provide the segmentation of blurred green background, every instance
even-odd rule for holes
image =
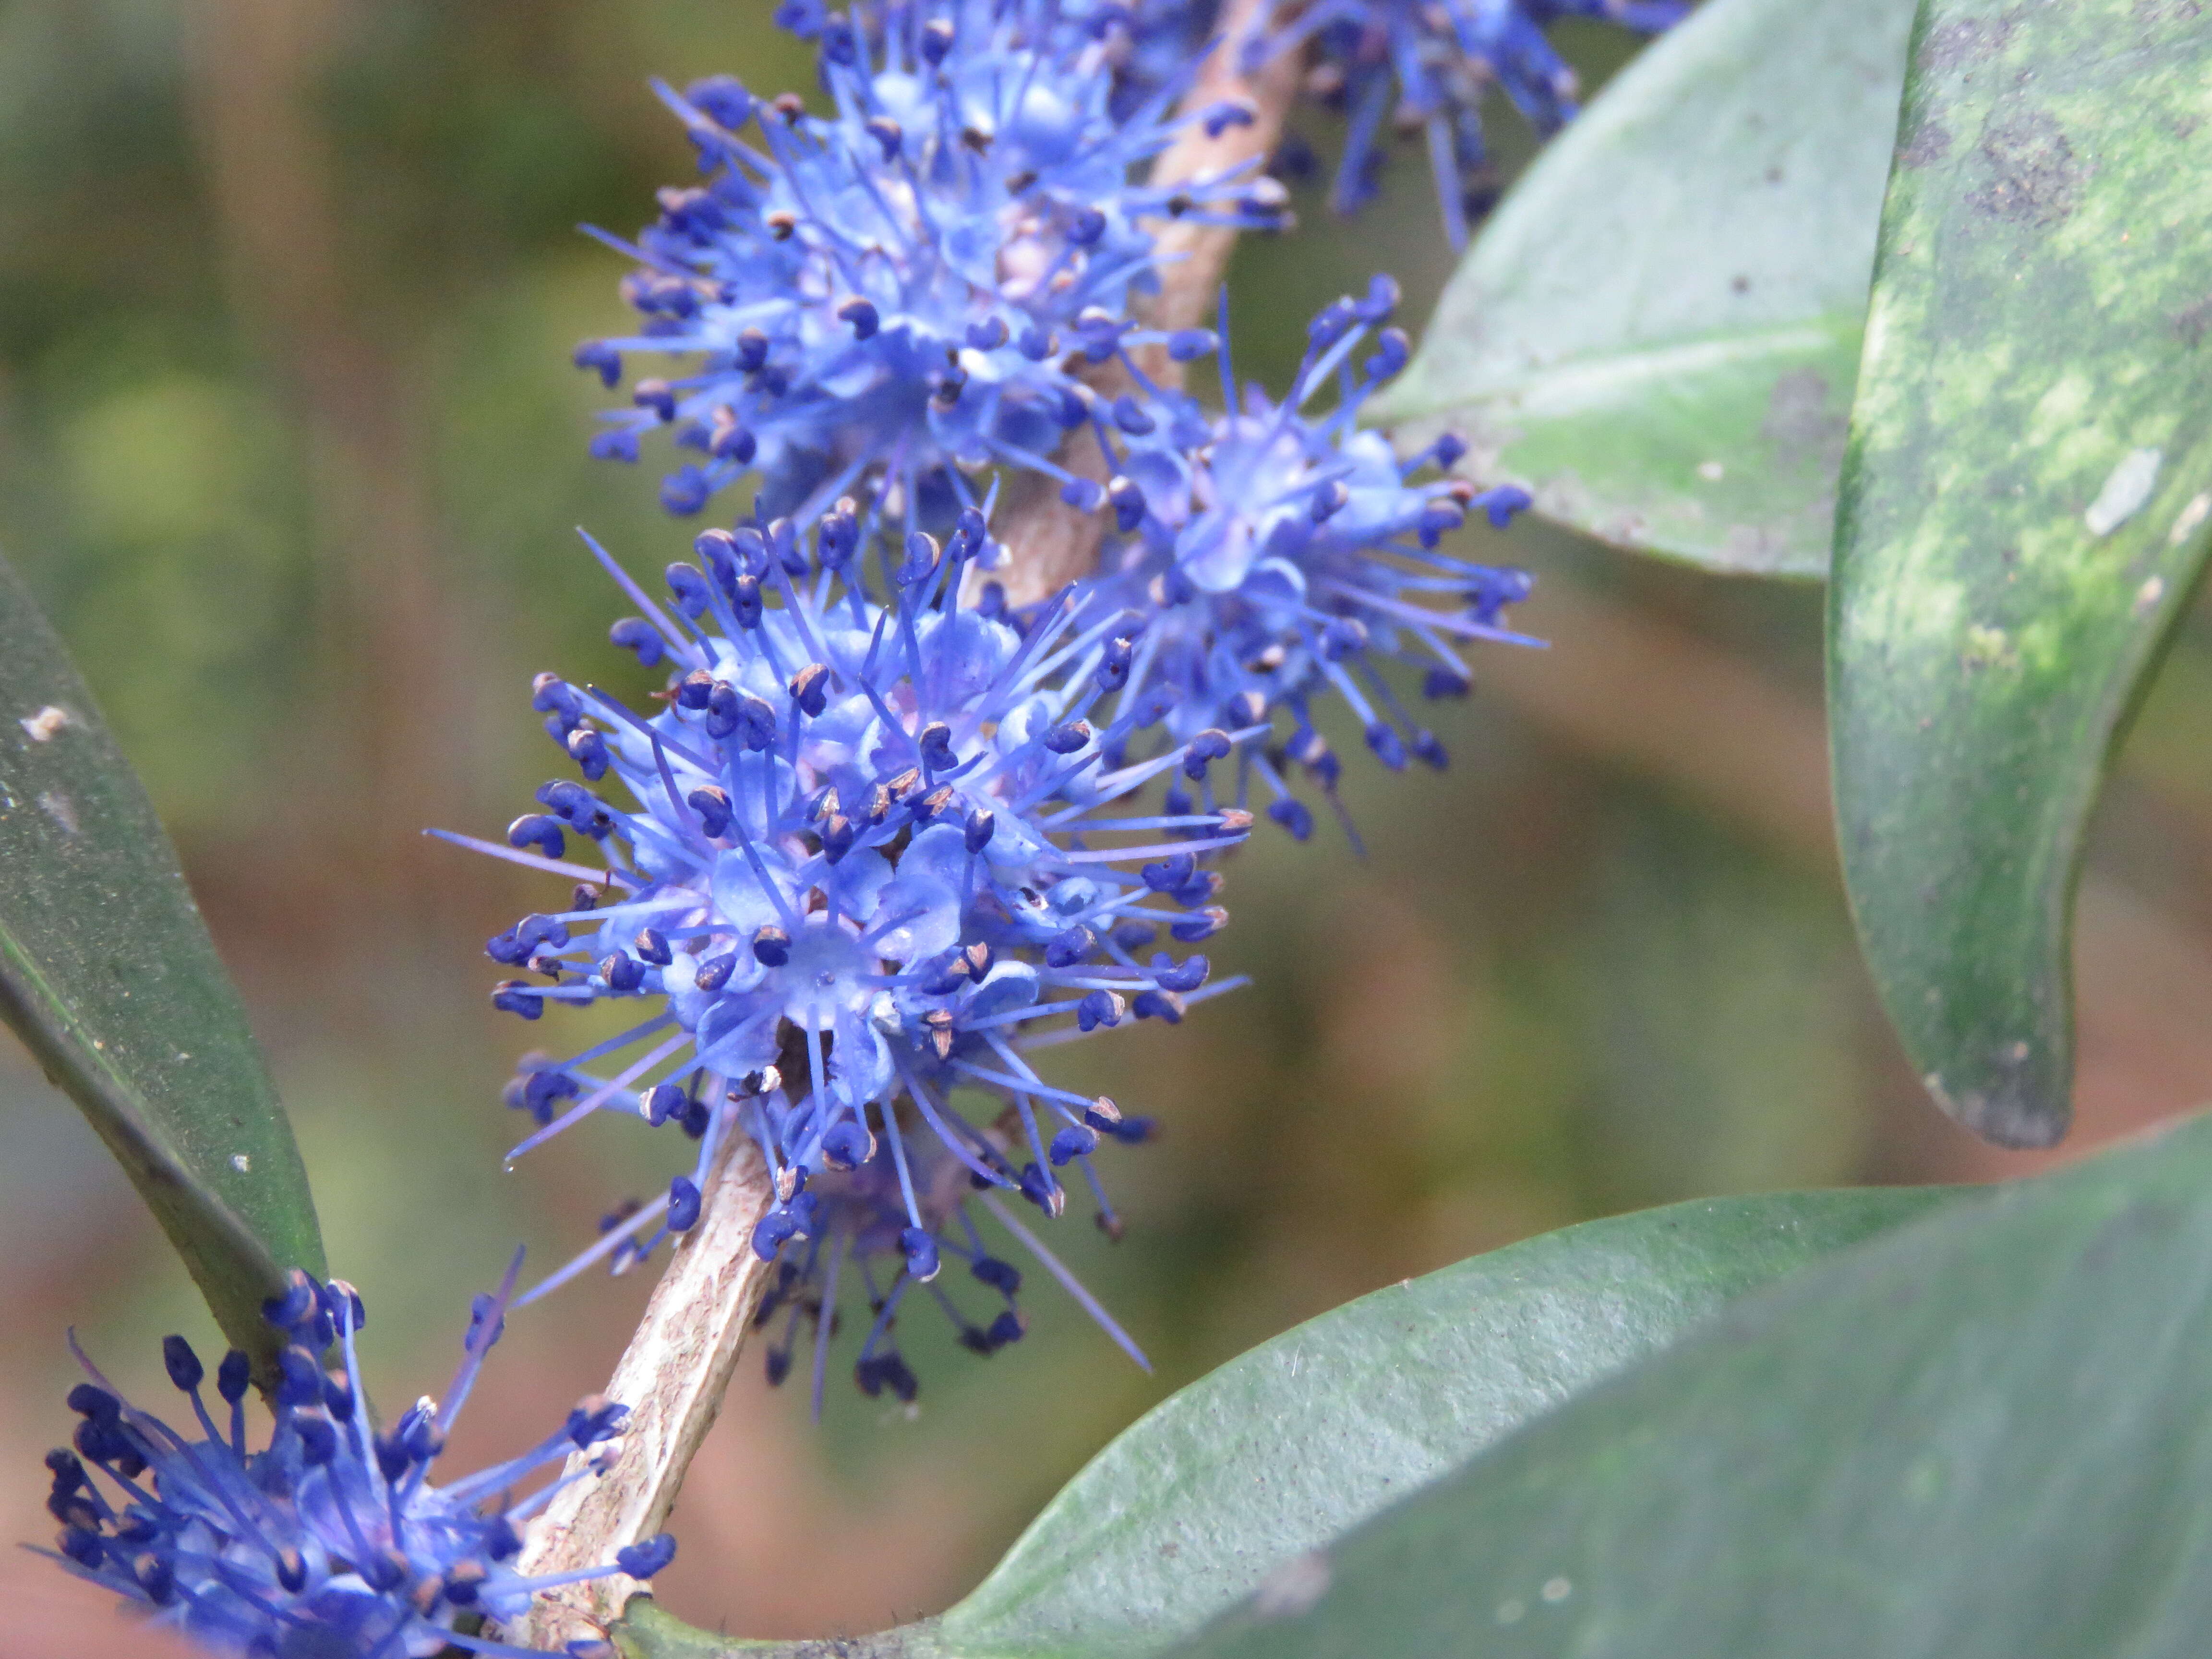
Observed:
[[[604,629],[619,608],[572,534],[583,523],[638,569],[657,569],[689,542],[652,504],[653,474],[584,459],[597,383],[566,366],[575,341],[617,326],[619,262],[575,233],[580,220],[631,229],[690,158],[645,82],[729,70],[764,91],[811,85],[807,59],[768,26],[769,0],[19,0],[0,4],[0,543],[50,607],[162,809],[273,1058],[315,1182],[332,1264],[368,1297],[372,1390],[388,1402],[443,1387],[467,1306],[520,1239],[546,1265],[587,1238],[601,1209],[664,1181],[674,1150],[629,1126],[592,1123],[507,1173],[500,1084],[538,1034],[489,1010],[482,939],[546,898],[532,878],[422,839],[426,823],[496,834],[554,759],[526,704],[533,671],[619,678]],[[1355,757],[1345,792],[1367,856],[1328,826],[1304,848],[1265,833],[1234,860],[1218,967],[1259,981],[1186,1024],[1054,1052],[1058,1075],[1163,1118],[1164,1140],[1108,1159],[1130,1231],[1118,1248],[1078,1224],[1052,1238],[1156,1358],[1141,1376],[1038,1277],[1030,1339],[984,1363],[911,1319],[920,1407],[887,1409],[836,1386],[822,1428],[747,1366],[677,1518],[685,1552],[661,1589],[684,1617],[757,1635],[854,1632],[937,1609],[963,1591],[1082,1460],[1165,1393],[1257,1340],[1352,1296],[1533,1232],[1619,1210],[1721,1192],[1863,1181],[1994,1178],[2037,1163],[1978,1148],[1926,1107],[1871,1002],[1827,848],[1816,590],[1721,584],[1527,526],[1470,548],[1539,571],[1525,621],[1553,649],[1483,656],[1476,698],[1436,712],[1453,769],[1395,778]],[[2082,1147],[2212,1093],[2211,625],[2191,625],[2132,738],[2094,857],[2083,937]],[[121,1382],[157,1399],[161,1333],[210,1334],[188,1284],[92,1138],[12,1043],[0,1046],[0,1537],[44,1540],[38,1454],[66,1432],[67,1323]],[[1376,207],[1346,228],[1306,191],[1297,240],[1248,245],[1235,270],[1238,367],[1281,384],[1311,308],[1386,265],[1423,318],[1449,268],[1419,154],[1407,151]],[[515,1448],[605,1376],[649,1285],[594,1278],[515,1321],[455,1464]],[[164,1651],[114,1626],[100,1594],[9,1553],[0,1656]],[[1595,87],[1632,48],[1627,36],[1571,24],[1559,36]],[[1503,109],[1492,125],[1510,167],[1528,141]]]

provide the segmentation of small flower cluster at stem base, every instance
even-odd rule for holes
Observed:
[[[266,1304],[267,1320],[284,1337],[271,1395],[274,1426],[265,1448],[248,1450],[245,1398],[252,1382],[247,1355],[232,1350],[216,1367],[210,1408],[205,1366],[183,1336],[165,1339],[165,1368],[195,1419],[183,1431],[132,1404],[78,1352],[90,1379],[70,1391],[68,1405],[82,1418],[71,1446],[48,1454],[49,1510],[62,1527],[51,1557],[70,1573],[118,1593],[154,1626],[177,1630],[214,1652],[271,1659],[423,1659],[453,1650],[493,1656],[537,1653],[482,1634],[486,1626],[520,1618],[539,1590],[617,1572],[647,1579],[674,1558],[675,1540],[665,1534],[620,1550],[605,1566],[534,1578],[517,1571],[523,1524],[570,1480],[596,1478],[598,1462],[516,1500],[516,1484],[583,1449],[611,1453],[627,1408],[596,1396],[580,1401],[559,1429],[525,1454],[440,1487],[428,1480],[502,1325],[514,1271],[497,1294],[477,1298],[460,1366],[442,1402],[424,1399],[378,1431],[362,1390],[355,1341],[366,1314],[352,1287],[294,1270],[287,1293]],[[586,1639],[561,1650],[573,1659],[613,1659],[608,1644]]]

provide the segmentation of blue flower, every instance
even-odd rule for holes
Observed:
[[[854,1381],[866,1395],[913,1401],[919,1382],[898,1348],[896,1322],[905,1303],[925,1297],[953,1325],[963,1346],[985,1358],[1023,1337],[1027,1323],[1017,1301],[1024,1274],[988,1245],[970,1206],[981,1209],[1051,1274],[1135,1363],[1150,1370],[1145,1354],[1083,1285],[994,1194],[980,1191],[974,1168],[939,1144],[915,1147],[905,1170],[884,1151],[850,1171],[830,1171],[809,1182],[806,1231],[784,1244],[754,1323],[769,1333],[765,1370],[771,1383],[781,1385],[799,1359],[809,1369],[813,1412],[818,1418],[840,1296],[859,1290],[868,1314],[853,1365]],[[1122,1117],[1109,1100],[1099,1099],[1084,1110],[1091,1137],[1141,1142],[1151,1132],[1150,1120]],[[978,1157],[1001,1173],[1013,1170],[1004,1149],[1019,1127],[1011,1123],[975,1130],[971,1144]],[[1103,1230],[1118,1238],[1121,1227],[1087,1164]],[[909,1185],[917,1198],[924,1227],[917,1237],[905,1200]],[[937,1267],[949,1264],[958,1269],[951,1285]],[[812,1331],[810,1346],[800,1352],[802,1325]],[[915,1272],[917,1251],[929,1272]]]
[[[726,76],[663,94],[692,137],[706,179],[701,187],[662,191],[660,218],[621,249],[639,261],[624,293],[645,321],[636,335],[586,343],[575,362],[617,385],[631,353],[673,355],[675,373],[634,381],[631,409],[612,412],[592,447],[602,457],[636,460],[641,435],[664,425],[694,455],[665,477],[661,498],[672,513],[693,514],[739,477],[756,478],[757,514],[811,521],[843,495],[934,529],[977,498],[970,475],[998,465],[1040,466],[1088,410],[1083,372],[1162,337],[1133,328],[1129,296],[1157,283],[1151,222],[1180,216],[1255,228],[1279,222],[1284,196],[1275,181],[1245,173],[1158,188],[1131,180],[1174,137],[1171,86],[1117,115],[1105,45],[1085,30],[1036,22],[1037,6],[897,10],[875,40],[839,15],[819,23],[823,81],[836,113],[813,117],[792,96],[763,104]]]
[[[1082,29],[1102,44],[1115,78],[1110,108],[1116,119],[1127,118],[1157,94],[1182,87],[1194,61],[1200,56],[1213,36],[1219,9],[1218,0],[1053,0],[1052,9],[1067,25]]]
[[[1327,104],[1347,114],[1349,126],[1332,194],[1332,206],[1348,214],[1372,197],[1383,155],[1384,124],[1423,129],[1447,233],[1455,249],[1466,244],[1468,216],[1486,210],[1490,192],[1480,110],[1491,85],[1498,86],[1540,137],[1550,137],[1577,113],[1577,76],[1543,33],[1545,27],[1563,15],[1603,19],[1645,33],[1662,32],[1687,15],[1686,0],[1315,0],[1286,22],[1246,44],[1247,59],[1256,62],[1312,44],[1318,61],[1308,84]]]
[[[49,1453],[50,1511],[63,1526],[52,1559],[75,1575],[123,1595],[155,1625],[176,1629],[216,1652],[286,1659],[419,1659],[453,1649],[493,1656],[533,1652],[479,1635],[483,1623],[517,1619],[538,1589],[617,1571],[647,1578],[674,1557],[674,1540],[665,1534],[617,1552],[617,1561],[585,1571],[533,1579],[516,1571],[521,1526],[567,1480],[590,1475],[592,1465],[515,1501],[512,1488],[534,1473],[618,1435],[627,1408],[595,1396],[581,1401],[558,1431],[524,1455],[441,1487],[427,1480],[501,1330],[514,1274],[495,1295],[477,1299],[459,1370],[442,1404],[424,1399],[378,1432],[361,1388],[355,1340],[365,1317],[360,1297],[341,1280],[323,1284],[295,1270],[287,1295],[266,1304],[269,1322],[287,1335],[273,1395],[274,1431],[265,1449],[247,1450],[244,1399],[251,1382],[246,1355],[233,1350],[217,1367],[216,1386],[227,1423],[209,1410],[204,1364],[183,1336],[165,1339],[167,1375],[191,1401],[198,1428],[182,1433],[131,1404],[78,1353],[91,1379],[70,1391],[68,1405],[82,1417],[70,1449]],[[605,1644],[579,1641],[565,1650],[580,1659],[611,1656]],[[325,1370],[323,1358],[337,1343],[343,1370]]]
[[[1176,768],[1195,780],[1233,748],[1233,734],[1206,729],[1133,763],[1124,751],[1166,711],[1158,697],[1103,705],[1126,684],[1137,619],[1066,595],[1018,616],[977,570],[1001,557],[978,509],[964,509],[947,543],[914,532],[895,545],[864,534],[859,507],[847,500],[804,536],[787,520],[701,535],[698,564],[672,565],[665,611],[605,561],[645,614],[615,625],[613,640],[672,674],[661,709],[643,716],[601,691],[541,675],[534,702],[583,779],[550,781],[501,844],[449,838],[577,879],[567,908],[528,917],[488,944],[492,957],[536,976],[501,982],[495,1004],[532,1020],[550,1006],[638,1000],[638,1023],[570,1056],[529,1058],[508,1094],[538,1124],[516,1156],[596,1111],[678,1125],[699,1142],[696,1166],[577,1260],[633,1261],[696,1219],[707,1172],[729,1133],[750,1133],[769,1161],[780,1200],[754,1238],[763,1259],[814,1248],[834,1229],[823,1206],[868,1170],[871,1194],[896,1194],[902,1273],[933,1279],[945,1215],[924,1198],[940,1152],[981,1187],[1006,1189],[1056,1217],[1066,1202],[1059,1172],[1073,1164],[1095,1191],[1090,1154],[1119,1122],[1116,1108],[1047,1084],[1023,1052],[1034,1042],[1153,1018],[1176,1023],[1189,1002],[1213,994],[1206,958],[1155,946],[1199,944],[1226,923],[1206,855],[1243,840],[1252,820],[1241,810],[1132,814],[1127,802],[1152,779]],[[1005,1107],[1007,1127],[979,1128],[951,1102],[954,1090]],[[569,862],[572,842],[599,862]]]
[[[1154,611],[1133,647],[1125,702],[1163,707],[1171,742],[1218,747],[1219,732],[1252,728],[1285,711],[1293,729],[1279,750],[1243,750],[1233,798],[1201,781],[1199,805],[1244,805],[1255,775],[1273,798],[1268,813],[1302,840],[1312,818],[1285,784],[1283,762],[1301,765],[1332,794],[1340,764],[1311,719],[1316,696],[1339,695],[1361,720],[1369,747],[1394,770],[1415,757],[1441,769],[1444,748],[1412,714],[1380,667],[1393,661],[1416,669],[1428,697],[1464,696],[1472,683],[1460,650],[1469,641],[1540,644],[1508,627],[1504,612],[1531,589],[1526,571],[1475,563],[1438,550],[1439,539],[1475,511],[1502,529],[1530,498],[1513,485],[1482,491],[1449,477],[1415,481],[1425,466],[1449,467],[1464,451],[1450,436],[1402,461],[1382,434],[1355,425],[1362,403],[1408,358],[1403,331],[1384,326],[1397,301],[1395,284],[1378,276],[1364,299],[1332,301],[1310,324],[1308,347],[1287,397],[1276,404],[1255,384],[1238,391],[1224,356],[1223,396],[1234,412],[1210,417],[1186,394],[1152,393],[1144,434],[1107,453],[1116,475],[1105,491],[1122,538],[1095,604],[1105,611],[1150,602]],[[1199,810],[1179,784],[1167,803],[1171,812]],[[1308,407],[1333,383],[1338,398],[1325,414]]]
[[[776,23],[804,40],[816,41],[848,27],[859,30],[876,46],[888,31],[913,30],[917,21],[960,20],[964,11],[986,31],[1011,22],[1024,41],[1049,40],[1059,52],[1072,53],[1096,45],[1090,58],[1114,77],[1109,111],[1117,121],[1127,118],[1164,91],[1181,88],[1213,34],[1219,9],[1218,0],[860,0],[848,14],[831,14],[824,0],[782,0],[775,15]]]

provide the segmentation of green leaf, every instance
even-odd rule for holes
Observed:
[[[2006,1146],[2047,1146],[2068,1127],[2072,1075],[2069,921],[2085,826],[2112,746],[2193,587],[2212,537],[2212,173],[2203,164],[2212,12],[2158,0],[2096,0],[2020,9],[2009,0],[1934,0],[1918,29],[1853,422],[1830,613],[1830,708],[1844,868],[1867,955],[1908,1053],[1948,1111]]]
[[[59,641],[10,567],[0,560],[0,1012],[58,1085],[71,1097],[125,1169],[181,1255],[230,1342],[258,1354],[270,1350],[260,1302],[282,1289],[283,1268],[323,1272],[322,1250],[302,1164],[259,1051],[149,800],[106,726]]]
[[[1704,1330],[1579,1398],[1333,1546],[1273,1576],[1253,1601],[1182,1653],[1210,1659],[1480,1655],[1505,1659],[2202,1659],[2212,1607],[2212,1118],[1933,1216],[1742,1301]]]
[[[1406,426],[1405,437],[1450,428],[1472,445],[1462,470],[1480,482],[1525,481],[1544,515],[1612,543],[1728,572],[1820,578],[1829,566],[1836,485],[1904,68],[1912,0],[1708,0],[1691,18],[1644,51],[1539,158],[1498,211],[1451,280],[1410,368],[1373,407],[1375,419]]]
[[[1168,1400],[1114,1442],[1053,1501],[980,1588],[939,1619],[837,1649],[853,1659],[1033,1659],[1153,1654],[1234,1602],[1279,1562],[1316,1546],[1620,1366],[1657,1349],[1734,1297],[1832,1251],[1924,1213],[1952,1194],[1923,1189],[1815,1193],[1696,1201],[1571,1228],[1499,1250],[1358,1299],[1253,1350]],[[727,1652],[808,1653],[807,1644],[742,1644],[690,1630],[641,1601],[624,1640],[637,1659],[697,1659]]]

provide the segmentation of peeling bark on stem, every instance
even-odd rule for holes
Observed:
[[[610,1562],[617,1549],[661,1531],[674,1505],[684,1473],[715,1418],[771,1269],[750,1248],[752,1229],[775,1201],[765,1162],[749,1135],[738,1131],[711,1176],[699,1221],[679,1243],[605,1392],[631,1408],[612,1468],[598,1480],[582,1480],[563,1491],[531,1528],[520,1565],[526,1574],[550,1574]],[[641,1583],[618,1574],[549,1591],[506,1639],[558,1651],[568,1640],[601,1637]],[[591,1460],[580,1452],[569,1459],[568,1473]]]
[[[1188,117],[1224,101],[1240,101],[1254,111],[1255,121],[1209,137],[1201,123],[1192,121],[1153,166],[1152,179],[1165,185],[1261,165],[1275,147],[1297,86],[1297,54],[1281,53],[1248,76],[1239,67],[1244,40],[1271,10],[1275,0],[1225,0],[1217,40],[1180,107]],[[1033,475],[1010,481],[1003,536],[1017,553],[1012,567],[999,576],[1011,603],[1021,606],[1045,598],[1093,569],[1105,525],[1102,514],[1080,513],[1061,501],[1054,480]],[[1156,239],[1164,261],[1160,290],[1137,301],[1139,318],[1150,326],[1170,331],[1208,323],[1238,233],[1234,228],[1176,219],[1160,228]],[[1097,445],[1079,434],[1059,459],[1073,473],[1105,482],[1104,465]],[[1144,372],[1158,384],[1179,387],[1183,369],[1159,349],[1146,352]],[[1109,398],[1127,389],[1125,370],[1113,363],[1092,385]]]

